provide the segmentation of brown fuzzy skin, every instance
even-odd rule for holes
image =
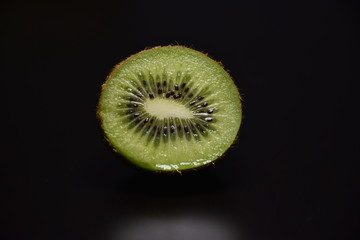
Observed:
[[[115,71],[121,67],[127,60],[132,58],[142,53],[151,49],[166,48],[175,46],[180,47],[189,48],[193,50],[201,53],[210,58],[220,65],[225,71],[229,78],[233,81],[232,77],[230,75],[228,70],[226,70],[221,62],[216,61],[206,53],[199,51],[195,50],[190,47],[179,45],[170,45],[166,46],[147,47],[143,50],[130,56],[115,66],[107,77],[104,83],[102,84],[99,102],[96,108],[96,115],[104,137],[108,145],[117,156],[120,156],[123,161],[127,165],[133,168],[149,173],[172,175],[175,173],[182,175],[183,173],[187,173],[200,170],[204,168],[208,168],[210,166],[215,166],[215,163],[224,158],[226,154],[230,148],[234,148],[235,145],[238,141],[239,136],[240,128],[233,142],[231,145],[223,154],[213,161],[203,165],[187,169],[181,170],[152,170],[144,168],[138,166],[132,162],[128,161],[125,156],[120,153],[114,148],[105,134],[103,130],[102,125],[103,120],[100,115],[100,100],[102,96],[102,93],[108,81]],[[239,99],[241,108],[243,107],[241,93]],[[233,84],[237,87],[235,83]],[[240,126],[242,125],[242,120]],[[239,88],[238,91],[240,93]],[[243,114],[242,117],[243,119]]]

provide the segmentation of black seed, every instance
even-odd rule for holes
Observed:
[[[187,96],[190,98],[194,97],[193,96],[193,94],[191,93]]]
[[[126,111],[126,114],[130,114],[134,113],[134,110],[130,110]]]
[[[212,108],[208,110],[208,111],[206,112],[210,114],[214,112],[214,109]]]
[[[173,133],[174,133],[175,129],[175,126],[171,125],[170,128],[170,132]]]
[[[149,118],[145,118],[144,121],[144,123],[148,123],[149,122]]]
[[[135,108],[139,106],[136,104],[131,105]]]
[[[136,117],[140,116],[140,113],[136,113],[135,112],[134,117]]]
[[[166,86],[167,85],[166,81],[163,81],[163,86]]]
[[[186,94],[189,90],[189,88],[186,88],[184,91]]]
[[[149,93],[150,100],[151,99],[155,98],[154,97],[153,93]]]
[[[167,126],[164,126],[163,129],[163,133],[166,134],[168,133],[168,129]]]
[[[179,90],[179,87],[176,83],[174,86],[175,90]]]
[[[171,95],[174,95],[176,93],[174,91],[170,91]]]
[[[211,122],[213,119],[214,118],[208,117],[207,116],[204,120],[208,122]]]
[[[199,140],[198,136],[199,138],[199,135],[196,129],[192,124],[191,126],[191,130],[193,134],[193,135],[195,138],[195,139]]]
[[[159,87],[160,89],[160,85],[161,85],[159,81],[157,84],[158,89]]]
[[[158,127],[154,126],[151,131],[151,136],[154,136],[157,130],[157,128]]]
[[[177,129],[178,127],[178,131],[181,131],[181,125],[178,125]]]
[[[182,83],[181,86],[181,88],[184,88],[186,84],[187,83]]]
[[[142,130],[143,130],[144,126],[144,124],[142,123],[140,123],[142,119],[141,118],[137,118],[135,121],[139,123],[136,128],[135,131],[138,132]]]
[[[161,133],[161,128],[159,127],[156,135],[158,136],[156,137],[160,137]]]
[[[205,98],[201,96],[198,97],[199,100],[203,100]]]
[[[167,98],[169,98],[171,96],[171,92],[169,91],[168,91],[165,96]]]
[[[208,106],[208,104],[209,103],[205,102],[201,105],[204,107]]]
[[[193,105],[197,102],[193,101],[189,103],[189,105]]]
[[[174,99],[180,98],[182,96],[180,94],[176,94],[175,96],[174,94]]]
[[[184,129],[187,134],[189,134],[189,130],[188,126],[185,126]]]
[[[146,86],[147,84],[145,80],[143,80],[143,85]]]
[[[158,94],[162,94],[162,89],[160,87],[158,90]]]
[[[182,95],[180,92],[178,95],[178,97],[179,99]]]
[[[135,99],[131,97],[128,97],[128,100],[131,101],[135,101]]]

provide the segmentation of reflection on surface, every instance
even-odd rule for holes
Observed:
[[[244,240],[244,234],[242,221],[238,221],[239,215],[237,211],[238,201],[234,201],[233,197],[227,194],[227,185],[213,173],[204,171],[198,173],[182,175],[154,175],[140,174],[124,180],[118,188],[120,194],[112,196],[109,212],[112,217],[106,225],[104,234],[102,239],[111,240],[178,240],[182,239],[189,240]]]
[[[114,227],[111,231],[109,240],[139,240],[143,239],[150,240],[159,240],[163,239],[170,240],[196,240],[202,239],[211,240],[215,239],[224,240],[241,240],[237,233],[229,223],[219,216],[213,216],[206,214],[182,214],[175,216],[168,217],[154,216],[148,216],[131,219],[127,222]]]

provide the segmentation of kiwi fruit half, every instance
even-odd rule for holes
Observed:
[[[106,138],[115,151],[122,155],[135,165],[153,171],[179,171],[196,168],[207,165],[222,156],[235,140],[240,127],[242,114],[240,95],[237,88],[228,73],[223,69],[222,65],[200,52],[183,46],[168,46],[164,47],[157,47],[145,50],[128,58],[116,66],[103,84],[97,111]]]

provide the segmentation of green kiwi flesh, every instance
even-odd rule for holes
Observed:
[[[229,75],[221,65],[202,53],[183,46],[168,46],[148,49],[130,57],[116,66],[103,85],[98,106],[98,115],[103,130],[108,141],[115,151],[122,155],[137,166],[154,171],[180,171],[200,167],[208,164],[221,157],[234,141],[239,130],[242,116],[240,96],[237,88]]]

